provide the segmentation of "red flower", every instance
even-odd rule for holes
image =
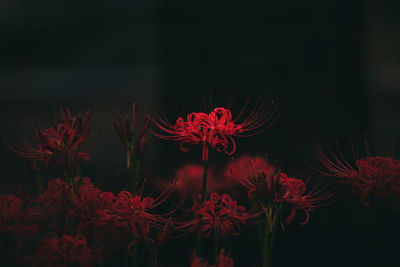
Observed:
[[[88,246],[87,241],[85,236],[79,234],[75,236],[68,235],[66,234],[60,237],[53,233],[47,233],[42,241],[38,244],[38,250],[36,256],[37,266],[69,266],[72,264],[79,264],[82,266],[92,266],[92,262],[94,258],[94,254],[91,248]]]
[[[234,120],[232,119],[231,110],[220,107],[214,109],[211,113],[207,114],[200,112],[188,114],[186,120],[179,116],[174,125],[163,119],[158,116],[158,121],[152,120],[165,134],[153,133],[159,137],[168,140],[173,140],[180,141],[182,151],[188,151],[184,144],[202,144],[202,160],[207,162],[208,156],[209,148],[217,149],[220,153],[223,151],[231,156],[236,150],[236,144],[233,137],[241,137],[253,135],[264,130],[269,126],[268,122],[275,111],[271,109],[271,105],[267,105],[264,98],[258,102],[246,119],[242,119],[245,112],[245,107]]]
[[[28,205],[27,201],[23,202],[20,198],[12,195],[0,195],[0,234],[5,235],[10,234],[18,238],[17,249],[20,249],[22,245],[22,238],[32,235],[37,229],[37,225],[32,221],[32,209]]]
[[[251,216],[246,210],[244,206],[239,205],[227,194],[220,195],[217,193],[212,193],[209,200],[204,201],[200,206],[197,203],[193,206],[192,211],[194,213],[194,217],[191,221],[182,223],[179,229],[186,229],[189,233],[192,232],[197,231],[200,238],[206,238],[213,234],[219,234],[223,237],[231,234],[235,236],[240,234],[242,227]]]
[[[199,165],[189,164],[181,167],[176,171],[174,176],[176,180],[174,186],[174,187],[179,195],[185,197],[189,197],[193,199],[197,198],[201,189],[201,185],[203,174],[203,166]],[[207,188],[207,192],[214,192],[217,185],[215,181],[215,176],[209,167],[207,176],[209,181]]]
[[[102,207],[102,203],[100,199],[101,191],[93,186],[90,178],[85,177],[83,180],[83,184],[79,184],[79,177],[75,177],[75,182],[69,195],[66,196],[69,200],[71,204],[69,209],[66,215],[68,218],[72,216],[76,218],[79,223],[78,229],[94,224],[96,221],[97,215],[96,210]]]
[[[48,184],[48,188],[40,198],[36,200],[37,204],[33,207],[35,217],[42,218],[49,216],[56,216],[60,215],[64,216],[71,207],[70,194],[70,188],[61,178],[58,178],[49,180]]]
[[[87,112],[83,119],[80,115],[72,118],[68,109],[61,109],[62,118],[62,123],[43,130],[35,129],[34,128],[35,134],[34,138],[39,142],[36,148],[25,141],[24,142],[22,147],[13,147],[9,146],[12,150],[22,157],[30,160],[34,169],[38,171],[40,169],[37,164],[40,162],[44,166],[48,167],[50,161],[54,159],[57,164],[70,175],[71,175],[77,172],[78,162],[80,158],[86,161],[90,159],[88,153],[78,151],[86,139],[90,129],[90,111]]]
[[[325,202],[332,197],[334,191],[328,192],[323,188],[316,188],[307,192],[307,188],[305,184],[302,180],[294,178],[288,178],[286,174],[281,172],[273,173],[266,173],[261,170],[242,180],[243,185],[249,190],[248,195],[250,199],[255,199],[261,204],[264,209],[269,209],[273,206],[275,210],[277,209],[276,205],[283,204],[289,204],[291,211],[284,223],[289,224],[293,221],[297,210],[301,210],[305,212],[306,218],[302,224],[308,223],[309,219],[309,212],[315,208],[325,204]]]
[[[335,177],[341,182],[350,185],[355,193],[360,195],[360,201],[365,206],[369,206],[371,202],[367,199],[372,195],[378,197],[382,197],[392,195],[400,201],[400,160],[395,160],[390,157],[375,157],[369,156],[359,159],[355,158],[355,163],[356,167],[353,167],[344,157],[340,151],[338,152],[339,156],[337,155],[329,148],[331,159],[319,146],[316,150],[317,156],[322,165],[328,170],[326,171],[319,171],[328,176]]]
[[[191,260],[191,267],[215,267],[213,266],[222,267],[232,267],[234,266],[234,262],[232,258],[226,253],[225,253],[224,249],[221,249],[220,253],[217,260],[217,265],[211,265],[205,260],[203,258],[199,258],[196,253],[197,252],[194,252]]]
[[[90,110],[87,110],[84,116],[80,114],[79,114],[75,117],[72,116],[71,113],[68,108],[62,108],[61,110],[60,108],[61,118],[61,122],[71,129],[75,130],[78,137],[84,139],[86,139],[88,135],[91,128],[91,124],[90,120],[91,114]]]
[[[122,191],[116,198],[112,193],[106,192],[101,194],[100,198],[102,202],[103,208],[97,210],[98,216],[98,224],[109,227],[111,230],[122,227],[128,229],[137,239],[149,239],[151,229],[155,229],[162,230],[165,224],[165,220],[163,217],[152,212],[152,210],[160,204],[164,200],[160,198],[155,199],[148,197],[132,196],[128,191]]]
[[[273,173],[275,171],[275,167],[268,162],[265,158],[260,156],[256,156],[252,157],[248,155],[244,155],[234,160],[230,161],[226,169],[225,173],[225,177],[238,183],[242,182],[243,178],[248,177],[261,170],[267,174]]]

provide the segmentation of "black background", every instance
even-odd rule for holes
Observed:
[[[62,106],[67,106],[75,113],[91,108],[93,115],[93,130],[87,146],[93,160],[83,167],[96,184],[117,186],[116,179],[122,179],[123,159],[122,148],[112,126],[116,110],[128,112],[134,100],[151,113],[165,111],[172,122],[176,116],[199,110],[204,97],[212,97],[214,106],[223,105],[232,96],[234,113],[239,111],[248,95],[254,100],[266,93],[279,104],[279,120],[269,129],[260,135],[238,141],[237,156],[244,152],[266,154],[273,161],[277,161],[289,174],[306,173],[310,162],[315,162],[311,145],[338,140],[344,151],[350,152],[352,144],[362,147],[365,133],[375,155],[389,155],[393,137],[400,137],[400,5],[398,1],[330,1],[259,1],[238,3],[218,1],[122,1],[55,1],[1,0],[0,5],[0,82],[1,137],[8,142],[16,141],[16,136],[26,136],[27,116],[46,126]],[[372,209],[362,207],[357,197],[345,191],[342,197],[332,205],[312,212],[310,224],[303,226],[292,224],[285,233],[279,234],[274,253],[274,265],[282,266],[368,266],[370,262],[370,228]],[[169,179],[175,169],[185,162],[198,162],[200,150],[192,149],[187,153],[180,152],[178,144],[154,139],[144,165],[150,176]],[[386,204],[381,210],[382,219],[379,228],[377,266],[398,266],[400,215]],[[12,193],[29,184],[20,159],[4,147],[0,151],[2,166],[2,192]],[[238,266],[250,266],[257,261],[258,253],[252,233],[245,234],[233,246],[232,253]],[[181,255],[188,255],[179,241],[172,241],[162,256],[165,262],[173,262],[178,266],[187,262]],[[215,165],[222,164],[229,158],[214,152]],[[397,141],[394,157],[399,158],[400,149]]]

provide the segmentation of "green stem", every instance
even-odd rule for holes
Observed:
[[[215,265],[216,267],[218,263],[217,260],[218,262],[219,248],[219,237],[218,233],[215,233],[214,238],[214,255]]]
[[[129,169],[129,177],[130,191],[133,195],[134,194],[137,192],[137,188],[138,180],[140,175],[139,174],[140,169],[140,164],[138,160],[132,160]]]
[[[272,248],[273,248],[275,238],[277,230],[278,220],[280,215],[282,204],[280,204],[278,209],[275,215],[275,219],[272,228],[271,238],[270,241],[270,245],[268,249],[268,258],[271,259]]]
[[[206,161],[203,161],[203,177],[202,186],[201,199],[200,203],[202,203],[204,202],[206,198],[207,186],[207,180],[208,164],[208,160],[204,160]]]
[[[268,257],[269,247],[268,249],[269,243],[269,228],[270,230],[269,219],[267,214],[266,212],[265,224],[264,235],[264,239],[263,256],[263,267],[268,267],[269,265],[270,260]]]

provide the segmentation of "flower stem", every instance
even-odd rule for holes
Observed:
[[[208,160],[204,160],[206,161],[203,161],[203,177],[202,186],[201,199],[200,203],[202,203],[204,202],[206,198],[207,186],[207,180],[208,164]]]
[[[214,256],[215,266],[217,266],[218,262],[217,263],[219,251],[219,237],[218,233],[215,233],[214,236]]]
[[[270,244],[268,250],[268,258],[271,259],[272,248],[273,248],[275,238],[277,229],[278,221],[279,215],[280,217],[280,213],[282,206],[282,204],[280,204],[278,209],[275,215],[275,218],[273,222],[271,235]]]
[[[269,229],[270,231],[269,219],[267,214],[266,212],[265,224],[264,235],[264,239],[263,256],[263,267],[268,267],[269,265],[270,260],[268,256],[269,248]]]
[[[45,179],[46,175],[45,172],[41,171],[42,172],[37,172],[36,175],[36,180],[38,188],[38,195],[39,197],[42,196],[43,192],[43,183]]]
[[[132,160],[130,165],[129,166],[129,180],[130,192],[133,194],[135,194],[137,190],[137,186],[139,178],[140,166],[140,164],[138,160]]]

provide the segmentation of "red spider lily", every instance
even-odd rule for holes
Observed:
[[[40,218],[45,218],[49,216],[53,216],[64,215],[66,214],[67,210],[71,208],[70,195],[70,189],[69,185],[59,178],[49,180],[48,185],[48,189],[44,192],[43,196],[39,197],[36,202],[38,203],[33,207],[34,212],[34,216]]]
[[[306,215],[306,220],[300,224],[306,224],[309,220],[309,212],[315,208],[323,205],[327,200],[331,198],[334,192],[327,192],[325,187],[319,189],[315,188],[307,193],[307,188],[305,184],[302,180],[294,178],[288,178],[286,174],[281,172],[267,174],[261,170],[243,180],[242,183],[248,190],[248,195],[250,199],[255,199],[259,203],[260,203],[265,210],[270,209],[275,204],[289,204],[291,207],[291,212],[284,222],[289,225],[293,220],[297,210],[303,210]]]
[[[234,266],[234,262],[232,258],[226,253],[225,252],[222,248],[217,259],[217,264],[215,265],[210,265],[207,261],[202,258],[200,258],[198,257],[196,252],[194,252],[191,261],[191,267],[215,267],[213,266],[220,267],[232,267]]]
[[[79,114],[75,117],[72,116],[71,113],[68,108],[64,108],[60,109],[62,125],[63,124],[67,125],[70,128],[75,130],[78,137],[84,139],[86,139],[89,133],[91,126],[91,124],[90,120],[91,114],[90,110],[87,110],[84,116],[80,114]]]
[[[36,266],[71,266],[71,264],[80,264],[80,266],[92,266],[93,261],[95,257],[92,249],[88,246],[87,242],[86,237],[80,234],[74,236],[65,234],[60,237],[53,233],[47,233],[42,241],[38,244],[38,250],[35,256],[36,262]]]
[[[77,171],[79,159],[87,161],[90,159],[89,154],[84,152],[78,151],[86,139],[90,129],[90,111],[87,112],[83,119],[80,115],[72,118],[68,109],[61,109],[62,118],[62,123],[43,130],[35,129],[34,128],[35,134],[34,138],[39,142],[36,148],[24,141],[22,147],[9,147],[20,156],[29,160],[34,170],[39,171],[38,163],[40,163],[47,168],[52,159],[69,175],[76,173]]]
[[[355,155],[355,163],[356,167],[354,167],[344,158],[343,154],[339,151],[337,156],[329,147],[331,158],[323,152],[321,148],[317,146],[316,150],[316,154],[320,162],[328,171],[319,171],[328,176],[338,178],[338,181],[350,185],[355,193],[360,195],[360,202],[365,206],[369,206],[370,202],[368,199],[370,195],[381,197],[392,195],[400,200],[400,191],[398,190],[400,187],[400,160],[396,160],[390,157],[370,156],[358,159]]]
[[[6,235],[11,234],[12,236],[16,236],[18,240],[16,249],[20,249],[22,245],[22,241],[23,237],[30,236],[35,233],[38,227],[32,220],[32,209],[28,205],[26,201],[24,202],[19,198],[15,196],[11,195],[0,195],[0,235]]]
[[[230,161],[226,168],[224,175],[226,179],[229,179],[241,184],[243,178],[248,177],[262,170],[264,173],[269,174],[275,172],[275,167],[268,162],[265,158],[260,156],[256,156],[252,157],[248,155],[243,155],[237,159]]]
[[[73,189],[68,196],[71,204],[69,209],[66,215],[68,217],[75,217],[79,223],[78,228],[79,229],[96,223],[97,216],[96,212],[98,209],[103,207],[100,199],[101,191],[93,186],[90,178],[85,177],[82,184],[79,183],[79,177],[75,177],[75,182],[72,189]]]
[[[247,118],[242,119],[245,113],[245,109],[246,105],[235,119],[232,118],[231,111],[222,107],[215,108],[212,112],[208,114],[200,112],[195,112],[187,115],[186,120],[179,116],[174,126],[166,120],[158,116],[158,120],[151,120],[166,134],[153,133],[159,137],[168,140],[180,141],[181,145],[181,150],[185,152],[189,150],[184,146],[187,144],[202,144],[202,160],[207,162],[208,158],[209,148],[217,149],[220,152],[224,152],[231,156],[236,150],[236,144],[233,137],[243,137],[253,135],[260,132],[270,126],[269,121],[274,113],[270,105],[266,104],[265,99],[258,101],[253,110],[248,114]]]
[[[115,196],[111,193],[107,192],[100,194],[100,199],[102,202],[103,208],[97,210],[98,217],[97,222],[100,225],[111,227],[108,229],[123,228],[127,229],[138,239],[150,240],[150,232],[152,228],[162,230],[165,224],[164,223],[165,219],[163,217],[152,212],[154,208],[161,204],[164,199],[159,198],[155,199],[148,197],[132,196],[129,192],[124,191]]]
[[[137,103],[134,103],[132,107],[132,123],[127,115],[123,119],[121,113],[117,110],[117,120],[114,124],[116,131],[123,143],[125,152],[127,155],[127,167],[129,170],[134,155],[137,160],[143,157],[147,149],[149,142],[150,138],[148,134],[148,130],[150,125],[150,117],[146,114],[143,120],[142,125],[138,133],[137,130],[137,125],[139,118],[139,109]]]
[[[192,209],[194,219],[183,223],[177,228],[187,230],[188,233],[197,231],[200,238],[204,239],[208,237],[212,234],[219,234],[223,237],[231,234],[235,236],[240,234],[242,227],[252,216],[247,212],[245,207],[237,204],[228,194],[219,195],[218,193],[212,193],[209,200],[204,201],[201,205],[195,204]]]
[[[175,172],[175,177],[176,181],[175,182],[174,187],[179,195],[183,197],[189,197],[195,200],[199,194],[201,190],[201,182],[203,175],[203,165],[188,164],[181,167]],[[216,190],[217,184],[215,180],[215,176],[212,170],[208,168],[207,176],[210,181],[207,188],[207,192],[212,192]]]
[[[66,216],[69,215],[85,214],[83,213],[96,212],[92,209],[100,204],[99,196],[101,191],[93,186],[89,178],[85,177],[82,179],[83,183],[81,185],[79,177],[75,177],[74,183],[69,186],[66,182],[59,178],[49,180],[48,184],[48,188],[41,197],[36,200],[37,204],[34,208],[35,216],[44,217],[51,215],[58,215],[62,214]]]

